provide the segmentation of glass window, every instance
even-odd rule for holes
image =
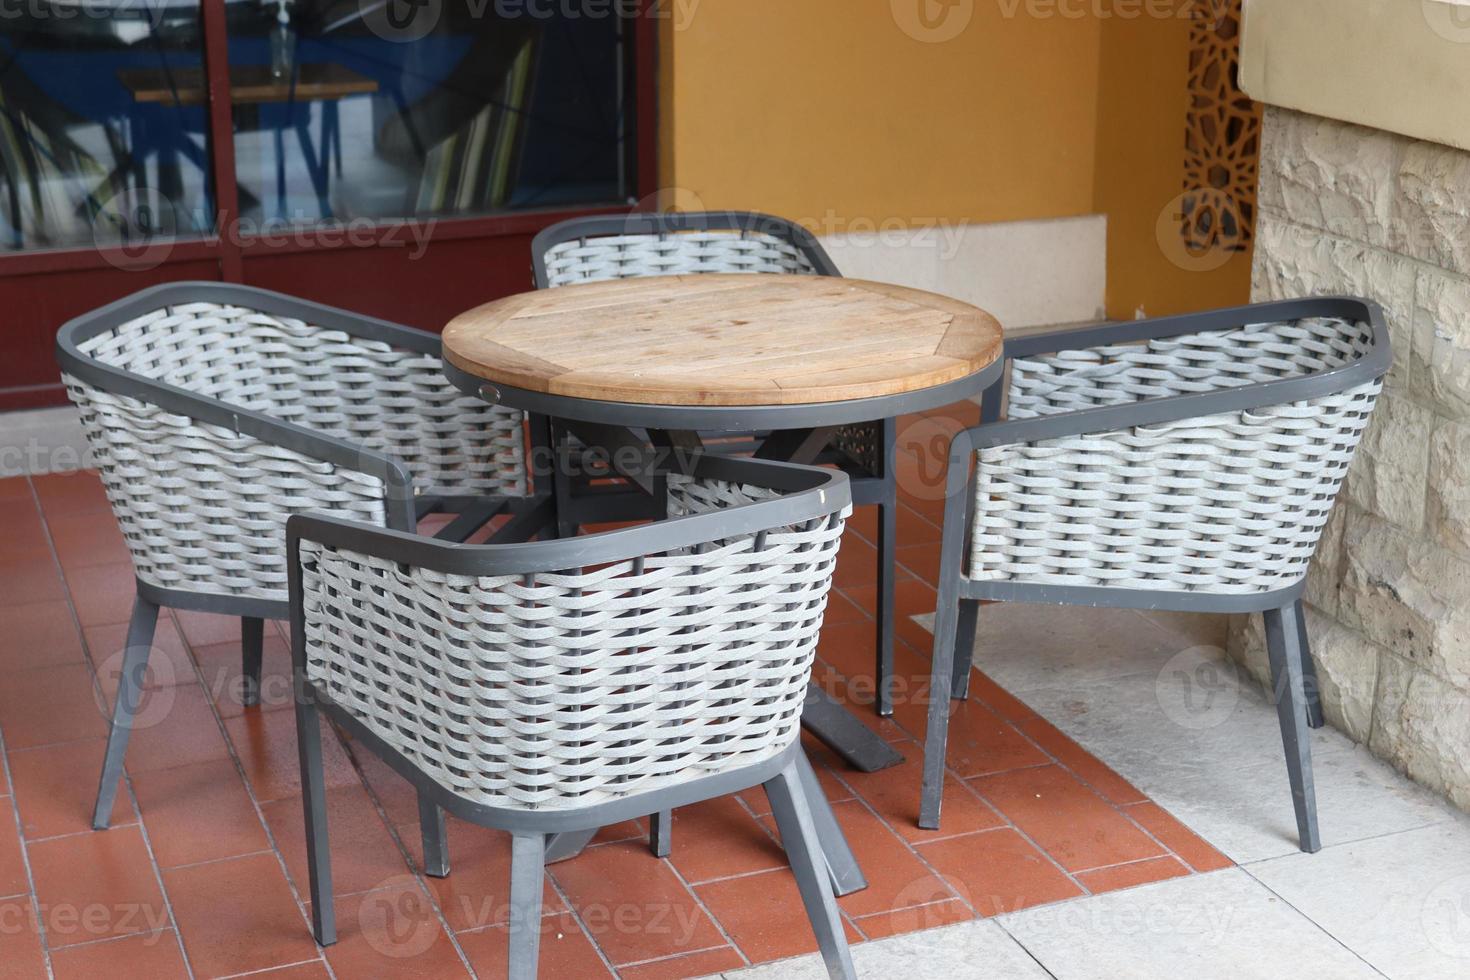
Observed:
[[[28,0],[6,6],[0,21],[0,250],[128,244],[142,239],[208,234],[213,224],[201,66],[199,0]]]
[[[618,203],[632,198],[629,26],[607,5],[579,5],[503,0],[265,0],[228,8],[237,177],[245,223],[461,216],[557,206]]]

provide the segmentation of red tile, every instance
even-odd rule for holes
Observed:
[[[5,532],[6,549],[0,552],[0,607],[67,599],[67,594],[60,570],[56,565],[43,534],[34,542],[24,535],[19,540],[11,533]]]
[[[584,980],[611,979],[612,975],[570,912],[544,916],[541,921],[541,934],[538,965],[538,976]],[[508,976],[509,928],[502,925],[458,934],[457,938],[476,973],[483,980],[502,980]]]
[[[35,917],[35,910],[28,895],[27,897],[0,901],[0,921],[15,923],[18,927],[0,929],[0,980],[49,980],[46,962]]]
[[[300,795],[299,760],[296,744],[294,712],[252,712],[224,722],[256,798],[262,803]],[[360,781],[333,729],[323,721],[322,734],[323,763],[325,784],[330,787],[352,785]]]
[[[236,717],[248,711],[269,711],[294,708],[289,645],[274,631],[266,630],[263,648],[263,664],[259,705],[248,709],[242,704],[244,688],[241,647],[239,639],[223,643],[194,647],[206,689],[214,701],[221,716],[227,718]]]
[[[1052,760],[1014,727],[976,700],[954,701],[950,714],[947,765],[963,778],[1048,764]],[[920,698],[895,704],[895,716],[905,729],[921,738],[927,730],[928,691]]]
[[[922,746],[915,741],[895,746],[906,756],[903,764],[873,773],[845,770],[841,778],[876,810],[899,835],[912,842],[917,842],[990,829],[1004,825],[1004,820],[961,781],[947,772],[945,778],[941,830],[924,830],[918,827],[919,805],[923,764]]]
[[[937,540],[925,543],[909,544],[901,544],[897,551],[897,562],[919,578],[929,582],[938,582],[940,566],[940,546]]]
[[[158,864],[164,868],[244,855],[269,849],[270,844],[233,762],[227,759],[186,765],[161,771],[133,774],[132,783]]]
[[[1060,869],[1040,851],[1013,830],[1006,828],[918,845],[919,852],[946,880],[962,899],[983,916],[990,916],[1082,895],[1083,891]]]
[[[171,930],[133,936],[118,940],[70,947],[52,952],[51,958],[55,980],[85,980],[105,976],[113,980],[166,980],[187,978],[189,974],[180,951],[176,933]]]
[[[549,868],[595,940],[614,964],[633,963],[721,945],[724,941],[713,924],[665,861],[654,859],[641,842],[625,842],[590,848],[576,858]]]
[[[79,514],[49,516],[46,523],[56,552],[64,568],[70,569],[102,564],[131,562],[131,555],[111,509]]]
[[[636,965],[619,967],[620,980],[683,980],[694,977],[704,977],[723,972],[742,968],[747,962],[734,947],[725,946],[676,957],[652,961]]]
[[[974,919],[975,915],[960,899],[948,899],[910,908],[898,909],[865,916],[853,920],[856,927],[870,940],[936,928]]]
[[[136,594],[136,583],[132,562],[115,562],[107,564],[66,569],[64,576],[80,621],[84,627],[126,622],[130,619]]]
[[[407,874],[410,870],[397,845],[364,788],[359,784],[332,789],[327,793],[328,817],[335,893],[344,896],[376,889],[386,880]],[[263,804],[262,810],[286,864],[289,875],[303,896],[309,892],[308,866],[306,859],[303,808],[300,796]]]
[[[841,590],[834,589],[829,592],[823,620],[824,626],[833,625],[850,622],[870,620],[868,614]]]
[[[869,883],[867,888],[841,898],[839,902],[843,910],[851,916],[866,915],[933,902],[938,898],[951,897],[945,885],[888,826],[858,801],[849,801],[832,807],[840,825]]]
[[[695,891],[744,955],[756,963],[785,958],[815,951],[817,943],[800,897],[794,875],[787,869],[709,883],[698,887]],[[861,936],[844,921],[849,943],[860,941]]]
[[[436,980],[470,976],[428,899],[412,876],[407,875],[386,890],[343,898],[336,903],[337,942],[324,952],[334,972],[341,978],[369,978],[392,977],[396,980]]]
[[[972,669],[970,681],[969,700],[978,701],[1002,718],[1016,724],[1024,724],[1041,718],[1036,712],[1013,695],[1006,691],[982,671]]]
[[[168,911],[156,881],[153,865],[141,832],[135,825],[33,843],[27,849],[45,926],[47,944],[50,949],[116,936],[157,931],[170,926]]]
[[[181,632],[192,648],[227,643],[233,643],[237,645],[241,642],[241,621],[239,617],[218,614],[179,610],[174,610]]]
[[[297,963],[317,957],[317,948],[274,855],[262,854],[162,872],[187,955],[197,977],[217,977]]]
[[[72,472],[41,475],[30,478],[42,508],[47,518],[83,513],[111,512],[102,483],[95,471],[83,470]]]
[[[1189,874],[1189,870],[1173,856],[1144,860],[1116,866],[1077,873],[1077,880],[1093,894],[1133,887]]]
[[[831,803],[855,798],[853,791],[835,776],[834,772],[841,771],[845,774],[851,770],[839,757],[809,733],[803,732],[801,736],[802,747],[811,763],[825,797]],[[753,787],[738,794],[741,800],[749,810],[757,816],[763,817],[771,812],[769,801],[763,787]]]
[[[1100,795],[1111,803],[1123,805],[1147,800],[1143,794],[1110,768],[1095,758],[1079,745],[1044,719],[1037,719],[1019,726],[1024,733]]]
[[[4,733],[7,749],[15,750],[106,735],[108,729],[105,708],[95,695],[90,668],[84,663],[11,672],[0,687],[0,730]]]
[[[16,825],[14,808],[10,797],[0,797],[0,898],[28,893],[29,889],[20,836]]]
[[[509,920],[508,900],[511,860],[511,837],[507,832],[480,827],[450,817],[447,821],[447,839],[452,872],[448,877],[425,879],[451,929],[457,932],[504,923]],[[416,863],[422,861],[421,837],[416,820],[414,824],[398,828]],[[543,889],[543,913],[565,911],[565,905],[547,879]],[[657,863],[644,847],[643,854],[650,862]],[[560,870],[571,862],[550,866]],[[573,861],[585,860],[585,853]]]
[[[835,586],[846,589],[856,586],[871,585],[877,581],[876,549],[855,533],[849,532],[844,537],[839,550],[833,580]]]
[[[126,766],[129,774],[159,771],[185,765],[228,760],[229,750],[207,696],[197,682],[146,692],[135,722],[126,757]]]
[[[37,667],[82,663],[86,660],[69,604],[60,600],[7,607],[5,614],[6,648],[5,661],[8,669],[14,670]]]
[[[411,784],[370,751],[357,748],[349,744],[346,749],[361,771],[392,825],[396,827],[414,824],[418,819],[417,791]]]
[[[973,779],[970,784],[1005,816],[1069,871],[1080,871],[1162,855],[1165,850],[1117,810],[1066,771],[1053,765],[1040,768]]]
[[[159,618],[149,653],[148,667],[144,677],[145,690],[196,682],[194,666],[172,619],[165,614]],[[127,622],[88,627],[84,632],[87,647],[92,663],[98,668],[98,681],[109,703],[113,701],[126,648],[128,627]]]
[[[1218,870],[1233,866],[1233,862],[1214,848],[1157,804],[1150,801],[1126,807],[1123,811],[1196,871],[1203,872]]]
[[[89,831],[105,747],[104,738],[9,753],[16,804],[21,817],[23,835],[31,840]],[[120,779],[110,820],[113,828],[137,820],[128,794]]]
[[[676,810],[673,819],[671,861],[686,881],[692,883],[786,866],[786,858],[781,848],[735,796],[725,796]]]

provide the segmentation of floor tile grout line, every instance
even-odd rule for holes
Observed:
[[[423,869],[416,866],[399,830],[388,817],[386,809],[362,766],[352,745],[342,742],[342,747],[355,773],[378,817],[393,841],[406,868],[406,873],[414,878],[422,895],[428,902],[451,945],[471,978],[477,978],[478,974],[459,941],[456,932],[451,926],[436,893],[428,881]],[[328,723],[328,728],[333,737],[338,737],[334,726]],[[444,845],[448,848],[447,826]],[[450,854],[452,874],[453,858],[451,850]]]
[[[1452,814],[1450,820],[1429,823],[1384,832],[1363,837],[1326,843],[1322,847],[1323,851],[1379,840],[1439,827],[1455,822]],[[1249,868],[1276,861],[1297,857],[1303,852],[1298,850],[1240,862],[1232,862],[1234,867]]]
[[[45,926],[33,871],[23,833],[23,822],[20,815],[18,798],[14,794],[15,785],[9,763],[7,746],[2,731],[0,731],[0,766],[3,770],[7,786],[11,789],[10,806],[28,893],[28,904],[35,918],[42,955],[42,960],[48,980],[54,980],[54,973],[51,962],[49,948],[45,938]]]
[[[746,966],[753,965],[753,961],[743,948],[735,941],[725,926],[698,893],[695,886],[691,885],[671,860],[663,859],[657,860],[663,860],[674,875],[699,908],[706,914],[724,939],[736,952]]]
[[[119,934],[102,937],[69,944],[56,948],[57,952],[76,949],[91,948],[107,944],[118,943],[128,940],[154,936],[161,937],[166,933],[176,933],[177,931],[173,925],[162,928],[145,931]]]
[[[215,980],[239,980],[239,978],[252,977],[271,972],[302,966],[313,963],[321,963],[328,968],[329,975],[336,976],[331,973],[329,964],[326,964],[324,957],[320,956],[316,958],[297,961],[291,963],[267,967],[261,969],[242,973],[231,974],[211,979]]]
[[[734,947],[727,944],[722,944],[695,949],[658,957],[621,964],[621,969],[628,969],[673,961],[706,953],[726,949],[734,951]]]
[[[1293,903],[1284,895],[1252,873],[1249,868],[1237,866],[1254,882],[1295,912],[1352,956],[1382,978],[1387,976],[1382,971],[1351,947],[1335,933],[1319,922],[1308,913]]]
[[[208,709],[224,742],[228,758],[233,765],[249,800],[285,883],[297,906],[297,910],[315,946],[315,937],[311,934],[310,917],[296,885],[291,878],[278,842],[264,814],[263,806],[247,774],[216,702],[212,699],[206,699]],[[199,683],[204,686],[203,668],[199,662],[194,645],[187,636],[174,610],[170,608],[167,612],[173,620],[174,626]],[[336,978],[335,971],[318,946],[318,951],[330,977]],[[142,807],[138,806],[139,815],[142,820]],[[182,945],[182,929],[179,937]],[[266,852],[256,852],[256,856]]]
[[[612,977],[621,977],[621,972],[588,927],[580,911],[571,900],[561,883],[550,870],[550,866],[543,865],[543,881],[549,881],[553,889],[604,966]]]
[[[1005,935],[1020,948],[1025,955],[1030,959],[1053,980],[1057,980],[1057,974],[1047,967],[1038,954],[1034,951],[1018,936],[1009,929],[1003,916],[997,915],[992,919]]]
[[[39,495],[32,482],[32,491],[38,510],[42,511],[43,531],[54,564],[60,574],[67,608],[71,616],[74,629],[86,659],[86,664],[91,680],[94,698],[99,706],[107,704],[96,662],[86,637],[86,632],[77,609],[71,583],[66,577],[49,523],[45,516]],[[129,775],[124,764],[120,777],[128,800],[138,817],[137,826],[164,908],[173,930],[187,977],[194,980],[195,974],[183,942],[174,911],[150,837],[142,821],[141,809]],[[51,952],[48,943],[46,947],[49,966]],[[104,721],[110,729],[111,717],[104,717]]]

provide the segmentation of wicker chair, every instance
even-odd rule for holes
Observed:
[[[460,541],[506,508],[525,512],[527,485],[522,416],[462,395],[442,377],[437,336],[259,289],[215,283],[175,283],[145,290],[68,323],[58,334],[57,356],[135,567],[137,590],[93,822],[96,829],[107,827],[160,606],[241,616],[245,703],[259,701],[264,619],[288,617],[285,522],[293,512],[325,511],[408,532],[422,515],[438,508],[459,513],[440,534]],[[422,810],[430,874],[447,873],[442,847],[442,816],[427,804]]]
[[[690,213],[650,213],[570,219],[543,230],[533,241],[533,273],[537,289],[619,278],[714,273],[764,273],[836,276],[841,274],[816,238],[803,227],[781,218],[750,212],[698,212]],[[896,541],[896,489],[891,464],[895,435],[893,419],[847,426],[837,432],[832,450],[818,461],[838,465],[851,477],[854,504],[878,506],[877,562],[879,591],[876,624],[877,709],[884,717],[892,713],[891,689]],[[753,449],[752,439],[761,434],[719,432],[710,447],[714,451]]]
[[[292,636],[313,926],[318,943],[336,941],[320,739],[321,711],[414,784],[438,806],[468,821],[512,833],[509,976],[523,980],[536,975],[543,869],[549,839],[764,784],[824,958],[833,977],[854,976],[807,794],[816,783],[799,743],[800,717],[849,501],[846,477],[831,470],[698,455],[668,477],[668,520],[607,533],[520,545],[456,546],[334,518],[295,516],[288,525]]]
[[[1307,729],[1322,723],[1300,601],[1307,569],[1392,358],[1379,307],[1361,299],[1329,298],[1273,303],[1022,338],[1006,343],[1010,374],[1008,420],[967,429],[951,446],[920,825],[938,827],[950,698],[966,696],[979,601],[1012,601],[1232,613],[1262,612],[1302,850],[1320,849]],[[1000,391],[996,386],[984,417],[996,418]]]

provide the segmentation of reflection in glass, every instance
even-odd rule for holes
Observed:
[[[0,22],[0,250],[123,244],[160,235],[199,235],[211,230],[213,209],[205,140],[206,120],[198,83],[201,45],[198,0],[30,0],[4,6]]]
[[[471,215],[518,209],[626,201],[631,195],[627,157],[631,131],[626,24],[612,13],[613,4],[554,4],[412,0],[265,0],[230,7],[229,25],[237,165],[242,214],[249,223]]]

